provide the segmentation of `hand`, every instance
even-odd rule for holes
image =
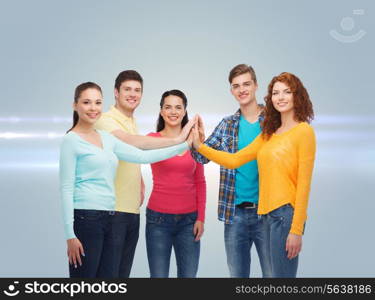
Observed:
[[[69,260],[69,264],[74,264],[74,267],[77,268],[77,261],[81,267],[82,265],[81,255],[84,256],[85,256],[82,244],[81,243],[78,239],[78,238],[67,239],[67,253]]]
[[[200,140],[203,143],[205,140],[205,132],[204,127],[203,120],[199,114],[198,117],[198,128]]]
[[[195,241],[199,241],[203,234],[204,230],[204,223],[201,221],[197,220],[194,225],[193,229],[193,233],[195,237]]]
[[[188,143],[190,149],[192,149],[193,145],[193,141],[194,137],[193,130],[191,130],[187,139],[186,140],[187,144]]]
[[[183,128],[181,132],[177,138],[179,144],[185,141],[188,137],[191,131],[192,127],[196,124],[197,118],[198,117],[194,116],[195,117],[188,121],[188,122]]]
[[[288,259],[292,259],[296,257],[298,255],[302,248],[302,236],[297,234],[289,233],[288,238],[287,236],[286,247],[287,255]]]
[[[140,206],[142,206],[144,201],[145,195],[145,185],[143,179],[143,177],[141,177],[141,189],[140,202]]]
[[[200,147],[201,143],[199,132],[198,126],[194,126],[192,130],[193,134],[193,136],[192,147],[196,150]]]

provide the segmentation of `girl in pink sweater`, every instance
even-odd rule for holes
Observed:
[[[206,185],[203,166],[195,161],[191,156],[190,151],[186,151],[174,157],[151,165],[153,177],[153,189],[148,204],[146,214],[146,242],[148,259],[151,277],[168,277],[172,246],[175,252],[177,267],[177,277],[195,278],[197,273],[200,251],[200,239],[204,230],[204,226],[206,195]],[[156,133],[150,133],[149,136],[174,138],[179,135],[183,126],[188,122],[188,116],[186,111],[187,99],[184,93],[178,90],[166,91],[162,96],[160,104],[161,109],[159,115]]]

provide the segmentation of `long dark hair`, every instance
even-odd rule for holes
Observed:
[[[81,94],[81,93],[87,89],[92,88],[98,90],[102,95],[102,92],[101,87],[97,84],[93,82],[86,82],[77,86],[75,90],[74,97],[74,103],[78,103],[78,100]],[[65,133],[67,133],[73,129],[77,124],[79,119],[78,113],[75,110],[73,113],[73,124],[71,128]]]
[[[175,89],[173,90],[167,91],[163,93],[161,98],[160,105],[160,110],[163,107],[165,98],[171,95],[176,96],[182,99],[183,104],[185,111],[187,107],[187,99],[185,95],[182,91]],[[165,128],[165,122],[163,118],[159,112],[159,118],[158,116],[156,131],[159,132]],[[187,124],[189,120],[188,118],[188,114],[187,111],[181,122],[181,128],[182,128]]]

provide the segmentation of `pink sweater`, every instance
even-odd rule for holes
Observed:
[[[198,220],[204,222],[205,216],[206,194],[206,183],[204,173],[204,167],[193,159],[189,151],[187,151],[181,156],[178,155],[168,159],[155,163],[151,164],[153,179],[153,189],[148,204],[148,208],[157,212],[173,214],[182,214],[198,211]],[[161,137],[160,133],[150,133],[148,136]]]

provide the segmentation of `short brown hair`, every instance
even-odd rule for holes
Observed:
[[[238,76],[246,73],[250,73],[251,76],[254,83],[257,83],[257,80],[255,72],[252,66],[244,64],[240,64],[236,66],[230,71],[228,79],[229,79],[229,83],[231,84],[234,78]]]
[[[119,92],[120,87],[123,82],[131,80],[137,81],[141,84],[142,90],[143,88],[143,79],[139,73],[137,71],[133,70],[125,70],[118,74],[118,75],[115,81],[115,87]]]

